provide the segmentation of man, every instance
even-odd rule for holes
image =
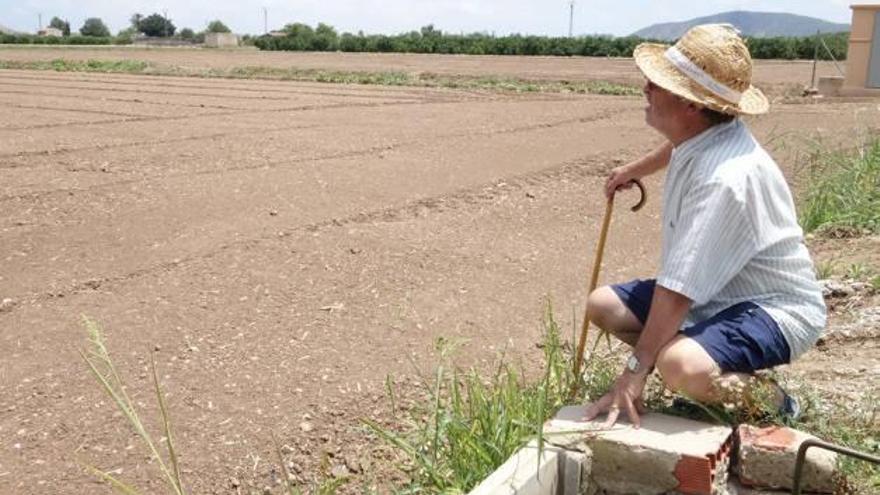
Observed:
[[[633,347],[633,352],[609,393],[587,407],[587,420],[607,412],[606,426],[614,425],[622,409],[637,428],[643,407],[641,398],[648,374],[656,367],[668,388],[701,402],[720,401],[722,389],[747,386],[754,371],[790,362],[815,344],[825,324],[825,307],[785,179],[772,158],[758,144],[738,116],[767,113],[769,104],[765,96],[751,85],[752,62],[746,46],[733,26],[716,24],[693,27],[672,47],[648,43],[637,46],[633,57],[646,79],[646,123],[668,139],[664,145],[641,159],[613,170],[606,183],[606,195],[668,165],[663,201],[661,265],[656,280],[639,280],[600,288],[589,295],[588,304],[592,322]]]

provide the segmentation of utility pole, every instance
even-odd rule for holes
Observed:
[[[263,10],[264,24],[264,34],[268,34],[268,18],[267,9],[265,6],[261,9]]]
[[[41,30],[42,30],[42,14],[40,13],[38,13],[38,31]]]
[[[569,22],[569,31],[568,35],[570,39],[573,35],[573,18],[575,2],[574,0],[571,0],[569,5],[570,9]]]

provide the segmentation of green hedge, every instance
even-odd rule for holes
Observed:
[[[101,37],[74,35],[65,37],[26,35],[20,35],[2,34],[0,37],[0,44],[27,44],[50,45],[99,45],[120,44],[120,42],[112,37]]]
[[[482,33],[464,34],[447,34],[428,26],[417,31],[396,35],[375,35],[344,33],[338,36],[333,28],[322,24],[317,30],[302,24],[291,24],[286,27],[287,35],[280,37],[262,36],[254,40],[254,44],[262,50],[315,51],[373,52],[462,54],[583,56],[630,57],[636,45],[646,40],[635,37],[622,37],[602,36],[558,37],[512,35],[498,37]],[[752,38],[747,40],[754,58],[791,59],[812,59],[814,55],[815,37],[778,37],[774,38]],[[837,33],[822,36],[836,59],[845,59],[849,33]],[[820,59],[829,60],[829,53],[822,48],[819,53]]]

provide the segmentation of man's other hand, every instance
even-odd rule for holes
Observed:
[[[611,390],[598,400],[587,407],[585,414],[585,420],[591,420],[603,413],[608,413],[607,420],[602,427],[609,428],[617,422],[621,410],[625,411],[630,421],[636,428],[640,428],[640,414],[646,413],[642,397],[648,374],[642,373],[634,373],[624,370],[616,380]]]

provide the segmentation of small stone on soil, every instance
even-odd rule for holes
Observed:
[[[10,298],[4,298],[0,303],[0,313],[9,312],[17,303],[14,299]]]

